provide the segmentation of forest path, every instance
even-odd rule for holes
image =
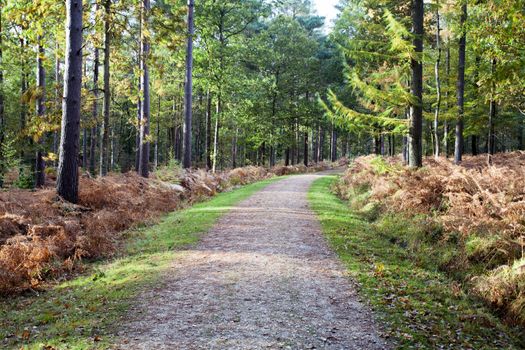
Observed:
[[[290,177],[271,184],[241,203],[220,219],[212,229],[203,237],[198,245],[183,252],[157,286],[142,294],[119,332],[120,340],[119,349],[374,349],[389,349],[387,343],[381,338],[368,308],[359,302],[355,289],[334,253],[328,247],[315,214],[308,208],[307,193],[312,182],[323,175],[311,174]]]

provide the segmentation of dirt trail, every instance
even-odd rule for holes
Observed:
[[[139,304],[126,319],[126,323],[119,332],[121,343],[117,348],[126,349],[389,349],[387,343],[382,339],[367,307],[359,302],[353,285],[345,275],[344,268],[327,246],[314,213],[309,209],[306,194],[311,184],[320,175],[302,175],[288,178],[272,184],[241,203],[217,223],[195,248],[183,252],[166,275],[163,283],[141,296]]]

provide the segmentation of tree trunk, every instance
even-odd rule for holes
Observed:
[[[108,171],[109,156],[108,152],[109,148],[109,131],[110,123],[109,125],[110,103],[110,45],[111,35],[110,30],[111,0],[105,0],[104,6],[105,10],[104,31],[104,93],[103,112],[102,135],[100,154],[100,167],[99,171],[101,176],[106,176]]]
[[[184,131],[184,148],[183,167],[187,169],[191,168],[192,152],[191,148],[192,118],[192,83],[193,55],[194,18],[194,0],[188,0],[188,29],[187,40],[186,63],[185,93],[185,108]]]
[[[64,85],[63,112],[62,118],[59,165],[58,168],[57,189],[58,195],[68,201],[75,203],[78,201],[78,160],[80,121],[81,98],[82,70],[82,0],[66,0],[66,39]]]
[[[334,162],[337,160],[337,132],[333,126],[332,130],[331,143],[331,161]]]
[[[489,129],[487,141],[488,143],[487,150],[488,156],[487,160],[489,165],[492,165],[492,157],[495,152],[495,139],[494,126],[494,122],[497,116],[497,107],[495,99],[495,83],[493,79],[491,90],[490,109],[488,125],[488,130]],[[492,77],[494,78],[497,63],[496,59],[492,59],[491,68]]]
[[[143,28],[141,38],[141,96],[142,98],[141,113],[140,134],[139,175],[146,178],[149,177],[149,165],[150,143],[149,139],[150,129],[150,95],[148,62],[150,53],[150,48],[149,37],[145,33],[147,28],[147,24],[149,20],[150,4],[150,0],[142,0],[142,7],[141,20]]]
[[[309,147],[308,140],[308,131],[305,131],[304,134],[304,149],[303,154],[304,152],[303,158],[303,162],[306,167],[308,167],[309,164],[308,163],[309,159],[308,154],[308,145]]]
[[[92,114],[92,122],[93,124],[91,128],[90,134],[89,171],[91,175],[95,175],[96,169],[96,149],[98,129],[97,127],[98,123],[98,107],[99,89],[98,85],[99,75],[99,49],[95,47],[94,67],[93,80],[93,86],[94,100]]]
[[[55,65],[55,111],[59,111],[61,107],[60,82],[60,68],[61,62],[58,53],[59,49],[58,40],[56,44]],[[53,144],[52,146],[53,154],[56,155],[58,154],[58,144],[59,140],[58,139],[59,135],[57,129],[53,133]],[[57,167],[57,160],[54,160],[54,166]]]
[[[435,112],[434,121],[434,140],[435,144],[434,155],[437,160],[440,155],[440,149],[439,126],[439,121],[441,102],[441,91],[440,72],[441,54],[442,52],[441,47],[441,43],[440,30],[441,32],[440,23],[440,17],[439,8],[437,8],[436,13],[436,47],[438,54],[435,64],[435,69],[436,91],[437,95]]]
[[[216,113],[215,129],[214,134],[214,145],[212,161],[212,172],[215,173],[217,168],[217,164],[219,147],[219,135],[221,108],[222,110],[221,102],[222,104],[221,97],[221,93],[219,92],[217,100]]]
[[[36,84],[38,88],[38,97],[36,101],[36,109],[38,117],[42,119],[45,113],[45,90],[46,86],[45,79],[45,70],[43,66],[44,50],[41,41],[43,40],[39,35],[38,40],[37,65],[37,75]],[[40,138],[37,142],[37,148],[35,161],[35,185],[38,189],[45,185],[45,162],[43,158],[43,140]]]
[[[409,167],[422,167],[422,122],[423,116],[422,101],[423,79],[423,68],[422,63],[423,41],[424,29],[423,25],[424,15],[424,7],[423,0],[412,0],[412,10],[413,32],[414,36],[413,41],[414,49],[417,57],[411,59],[411,82],[410,87],[411,93],[415,100],[415,103],[411,103],[410,108],[409,137]]]
[[[467,18],[467,4],[462,4],[462,12],[460,20],[460,23],[462,34],[459,40],[458,59],[457,97],[458,113],[455,134],[455,141],[454,160],[455,164],[460,164],[462,160],[463,144],[463,131],[464,123],[463,119],[464,115],[464,100],[465,78],[466,48],[466,31],[465,26]]]
[[[319,140],[318,145],[319,143],[318,150],[318,154],[317,159],[318,157],[319,162],[323,162],[324,158],[324,140],[325,132],[321,125],[319,128]]]
[[[206,135],[205,139],[206,167],[207,171],[212,169],[212,158],[211,131],[211,125],[212,103],[212,94],[208,89],[207,95],[207,99],[206,122]]]
[[[3,148],[2,146],[4,142],[5,130],[5,117],[4,96],[4,85],[3,62],[3,50],[2,52],[3,41],[2,32],[3,34],[2,12],[1,12],[3,5],[0,9],[0,161],[2,161],[5,155],[2,154]],[[0,173],[0,188],[3,187],[3,173]],[[7,169],[0,169],[0,170],[4,171]]]
[[[446,58],[446,83],[447,87],[446,92],[446,106],[447,112],[449,109],[449,97],[450,65],[450,42],[447,43]],[[445,158],[448,158],[450,152],[449,147],[449,124],[447,119],[445,119],[443,127],[443,142]]]
[[[472,135],[471,138],[471,147],[472,155],[474,156],[478,155],[478,137],[476,135]]]

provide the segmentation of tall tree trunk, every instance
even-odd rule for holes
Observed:
[[[303,162],[306,167],[308,167],[309,164],[308,163],[309,159],[308,154],[308,145],[309,147],[308,138],[308,131],[305,131],[304,134],[304,139]]]
[[[193,84],[192,80],[193,58],[193,48],[194,26],[194,0],[188,0],[188,30],[187,39],[186,62],[185,93],[185,105],[184,112],[185,110],[184,129],[184,148],[183,167],[187,169],[191,168],[192,154],[191,144],[192,122],[192,92]]]
[[[325,132],[321,125],[320,127],[319,125],[318,146],[318,153],[317,158],[321,163],[324,159],[324,139],[325,137],[324,136]]]
[[[217,100],[216,113],[216,117],[214,135],[214,144],[212,162],[212,172],[215,173],[217,168],[217,164],[219,147],[219,137],[220,119],[222,107],[221,104],[222,103],[221,98],[221,92],[219,92]]]
[[[58,195],[68,201],[75,203],[78,201],[78,162],[80,119],[82,72],[82,0],[66,0],[66,39],[64,83],[64,90],[62,124],[57,184],[57,189]]]
[[[450,69],[451,68],[450,61],[450,43],[448,40],[447,44],[446,55],[446,98],[445,104],[446,102],[446,106],[447,112],[449,109],[449,103]],[[445,118],[443,128],[443,144],[444,148],[445,158],[448,158],[450,152],[449,141],[449,122]]]
[[[489,165],[492,165],[492,157],[495,152],[495,141],[494,122],[497,116],[497,107],[495,99],[495,88],[494,77],[497,63],[496,59],[492,59],[491,66],[491,71],[493,79],[491,88],[490,111],[489,115],[488,128],[489,129],[487,141],[488,143],[487,150],[488,156],[487,161]]]
[[[58,52],[59,50],[58,40],[56,44],[55,65],[55,111],[59,111],[61,107],[60,82],[60,66],[61,64]],[[53,147],[52,145],[53,154],[58,154],[58,149],[59,137],[58,132],[56,129],[53,133]],[[54,166],[57,167],[57,160],[54,160]]]
[[[147,24],[149,20],[150,4],[150,0],[142,0],[142,7],[141,19],[143,28],[141,38],[141,94],[142,100],[141,111],[140,138],[139,175],[146,178],[149,177],[149,165],[150,143],[149,139],[150,129],[150,95],[148,62],[150,54],[150,47],[149,38],[145,33],[147,28]]]
[[[98,121],[98,107],[99,89],[98,85],[99,75],[99,49],[95,47],[94,67],[93,78],[93,86],[94,100],[92,114],[92,125],[90,133],[90,150],[89,167],[89,171],[91,175],[95,175],[96,169],[96,148],[98,128],[97,129]]]
[[[434,121],[434,133],[435,151],[434,155],[437,160],[440,155],[440,149],[439,126],[439,121],[441,102],[441,89],[440,72],[441,54],[442,52],[441,47],[441,43],[440,30],[441,32],[440,23],[440,18],[439,8],[436,9],[436,47],[438,54],[435,64],[435,69],[436,91],[437,95],[435,112]]]
[[[0,7],[0,161],[2,161],[5,156],[2,152],[3,148],[2,146],[4,142],[5,130],[5,118],[4,95],[4,85],[3,62],[3,27],[2,19],[3,1]],[[1,173],[0,174],[0,188],[3,187],[3,172],[7,169],[0,169]]]
[[[160,121],[161,101],[161,97],[159,94],[158,99],[158,110],[156,124],[156,130],[155,134],[156,134],[155,138],[154,149],[154,169],[157,169],[159,164],[159,150],[160,130]]]
[[[110,125],[109,121],[110,113],[110,45],[111,35],[110,31],[111,11],[111,0],[105,0],[104,7],[105,12],[104,27],[104,92],[103,112],[102,133],[100,152],[100,156],[99,171],[101,176],[106,176],[108,171],[109,157],[108,159],[109,141],[109,129]]]
[[[21,97],[26,93],[27,89],[27,82],[26,61],[24,55],[25,49],[26,51],[25,44],[25,39],[20,39],[21,57],[22,62],[21,63],[21,89],[20,93]],[[26,127],[27,111],[27,107],[25,103],[21,101],[20,112],[20,130],[23,134]],[[24,147],[27,143],[27,138],[24,137],[23,140],[24,140],[23,144],[21,148],[20,156],[23,161],[25,156],[24,151]]]
[[[38,117],[42,119],[45,113],[45,90],[46,86],[45,79],[45,70],[43,66],[44,49],[41,43],[42,39],[39,35],[38,40],[37,65],[37,75],[36,84],[38,88],[38,97],[36,101],[36,109]],[[35,162],[35,185],[38,189],[45,185],[45,162],[43,158],[43,134],[38,141]]]
[[[461,163],[463,150],[464,138],[463,133],[464,123],[463,119],[464,115],[464,100],[465,78],[466,50],[466,31],[465,27],[467,18],[467,7],[466,3],[462,5],[462,12],[460,20],[460,25],[462,33],[459,40],[458,59],[457,97],[458,113],[455,134],[455,139],[454,162],[457,164]]]
[[[337,160],[337,132],[335,128],[333,127],[332,127],[331,146],[331,161],[334,162]]]
[[[205,139],[206,167],[207,171],[212,169],[212,156],[211,133],[211,125],[212,103],[212,94],[208,89],[207,95],[207,99],[206,122],[206,135]]]
[[[412,0],[412,15],[413,27],[412,31],[414,35],[413,42],[415,52],[417,57],[411,59],[411,82],[410,87],[411,93],[414,98],[415,102],[410,105],[409,140],[409,167],[422,167],[422,128],[423,116],[422,101],[423,79],[423,68],[422,64],[423,42],[424,28],[423,24],[424,16],[424,7],[423,0]]]

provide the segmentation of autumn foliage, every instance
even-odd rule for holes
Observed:
[[[441,268],[448,270],[462,270],[466,288],[500,310],[509,318],[525,323],[525,258],[524,254],[525,240],[525,152],[516,152],[495,155],[492,166],[487,165],[486,156],[467,157],[461,166],[454,165],[447,159],[426,158],[423,169],[410,169],[403,166],[398,158],[382,158],[371,156],[357,158],[334,188],[338,195],[351,201],[351,205],[375,218],[386,212],[417,219],[435,227],[431,230],[423,230],[422,234],[439,233],[434,239],[436,244],[453,244],[457,251]]]
[[[157,218],[164,213],[176,210],[195,201],[199,201],[236,186],[250,183],[279,175],[327,169],[330,165],[320,164],[310,168],[301,166],[277,167],[271,170],[252,166],[214,174],[201,170],[187,172],[179,169],[162,169],[155,174],[152,179],[145,179],[131,172],[126,174],[115,174],[102,178],[82,177],[80,184],[79,205],[74,205],[59,199],[53,188],[36,191],[20,190],[11,190],[0,192],[0,294],[17,292],[38,287],[40,283],[48,277],[57,277],[80,266],[79,261],[87,259],[97,259],[117,254],[121,237],[119,233],[139,223],[147,222]]]

